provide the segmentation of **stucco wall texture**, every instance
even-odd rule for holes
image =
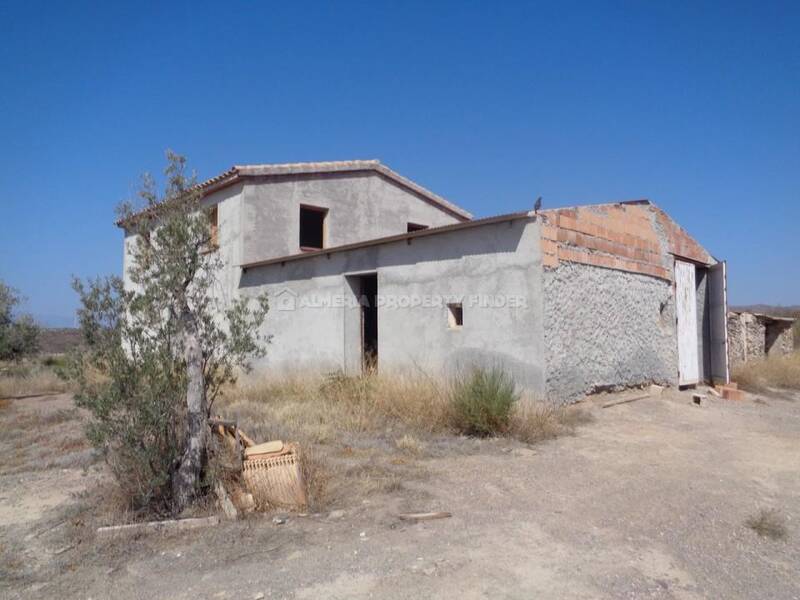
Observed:
[[[675,326],[675,305],[670,283],[653,277],[573,263],[564,263],[557,269],[544,272],[544,339],[546,374],[546,394],[549,399],[561,402],[575,401],[590,392],[621,388],[649,382],[677,385],[677,350]]]
[[[676,385],[678,369],[673,274],[675,256],[697,262],[698,342],[699,371],[702,378],[709,370],[709,339],[706,265],[716,264],[714,258],[658,207],[648,202],[640,201],[549,210],[543,212],[542,237],[542,263],[544,267],[544,337],[547,397],[568,403],[594,391],[644,384],[650,382]]]
[[[329,209],[326,220],[327,238],[325,247],[332,247],[406,232],[408,222],[433,227],[455,223],[462,221],[441,208],[374,172],[350,172],[344,173],[300,175],[288,177],[255,178],[245,186],[242,201],[242,261],[247,263],[300,253],[298,232],[299,226],[300,204]]]
[[[266,356],[255,368],[274,371],[305,370],[360,372],[360,309],[347,303],[353,293],[347,281],[364,273],[377,273],[379,302],[378,309],[378,359],[381,371],[410,371],[418,375],[449,375],[472,366],[498,366],[513,375],[518,384],[542,396],[544,380],[543,373],[541,278],[538,223],[524,219],[425,237],[352,250],[249,269],[242,274],[241,294],[268,293],[273,306],[263,331],[275,336]],[[457,329],[449,328],[447,303],[431,303],[442,296],[463,303],[464,327]],[[284,311],[280,301],[290,298],[291,304]],[[331,302],[338,296],[344,296],[345,302]]]

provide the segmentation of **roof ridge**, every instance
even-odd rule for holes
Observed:
[[[620,205],[630,205],[643,204],[658,207],[653,201],[647,198],[640,198],[642,199],[618,200],[607,201],[579,204],[571,204],[566,206],[540,209],[539,213],[543,213],[560,210],[567,210],[579,208],[587,208]]]
[[[200,191],[203,196],[233,183],[243,177],[276,176],[301,174],[349,172],[370,170],[379,174],[416,194],[432,204],[463,220],[472,220],[472,214],[462,208],[409,179],[402,176],[385,165],[378,159],[356,159],[352,160],[282,163],[268,163],[244,165],[235,165],[219,174],[196,184],[191,190]],[[151,213],[154,209],[142,210],[131,218],[135,218],[141,215]],[[122,221],[118,221],[116,225],[123,225]]]
[[[301,161],[285,163],[255,163],[235,165],[231,168],[236,170],[251,168],[269,167],[270,168],[283,168],[306,167],[314,166],[318,167],[329,166],[374,166],[382,164],[379,159],[353,159],[351,160],[325,161]]]

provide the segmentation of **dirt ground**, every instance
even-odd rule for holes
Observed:
[[[601,405],[618,396],[601,396],[585,404],[596,419],[573,435],[530,447],[504,440],[468,440],[451,453],[436,453],[418,460],[425,475],[336,510],[307,516],[291,515],[280,525],[268,514],[199,531],[97,540],[93,534],[97,518],[90,494],[103,479],[103,468],[73,439],[78,422],[69,418],[69,396],[20,400],[0,410],[4,435],[0,443],[0,596],[11,598],[461,598],[800,598],[800,399],[765,395],[734,403],[709,396],[700,407],[692,404],[691,393],[668,390],[659,396],[601,409]],[[758,536],[744,522],[762,508],[778,509],[788,533],[781,541]],[[396,519],[399,511],[451,511],[452,518],[413,524]],[[18,423],[38,439],[39,455],[22,446]],[[31,413],[45,420],[31,432]]]

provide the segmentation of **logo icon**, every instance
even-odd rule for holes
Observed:
[[[276,304],[279,311],[294,311],[296,308],[297,300],[297,294],[292,290],[288,288],[284,288],[275,295]]]

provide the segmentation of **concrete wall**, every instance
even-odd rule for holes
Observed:
[[[428,373],[449,373],[472,364],[499,365],[511,372],[520,384],[538,393],[543,393],[542,300],[538,224],[528,219],[494,224],[400,242],[290,262],[249,269],[242,274],[241,293],[254,294],[266,290],[273,305],[264,329],[275,337],[266,357],[257,367],[264,369],[285,370],[308,368],[324,371],[343,369],[359,371],[358,307],[346,304],[354,295],[347,276],[365,272],[377,272],[380,302],[378,310],[379,366],[381,370],[421,370]],[[464,326],[460,329],[449,329],[446,302],[461,299],[464,309]],[[509,306],[508,298],[514,298],[518,306]]]
[[[328,209],[326,248],[406,232],[408,222],[431,226],[439,226],[461,221],[421,196],[374,172],[348,172],[339,173],[285,176],[253,179],[245,186],[242,204],[243,262],[250,262],[299,253],[299,212],[301,203]]]
[[[793,323],[785,321],[774,321],[766,324],[766,339],[765,343],[766,351],[769,356],[788,354],[794,350],[794,336]]]
[[[544,271],[544,341],[546,360],[546,388],[549,399],[565,402],[577,400],[587,393],[652,382],[671,385],[677,384],[677,351],[674,296],[670,282],[650,276],[574,263],[564,262],[558,268]]]
[[[547,349],[546,386],[550,397],[567,401],[574,400],[593,390],[617,388],[651,382],[677,384],[677,339],[673,282],[675,256],[703,265],[712,265],[717,262],[704,248],[657,206],[645,201],[640,202],[591,205],[543,211],[542,240],[545,300],[545,345]],[[701,379],[709,376],[711,355],[707,267],[700,266],[697,271],[698,364]]]

